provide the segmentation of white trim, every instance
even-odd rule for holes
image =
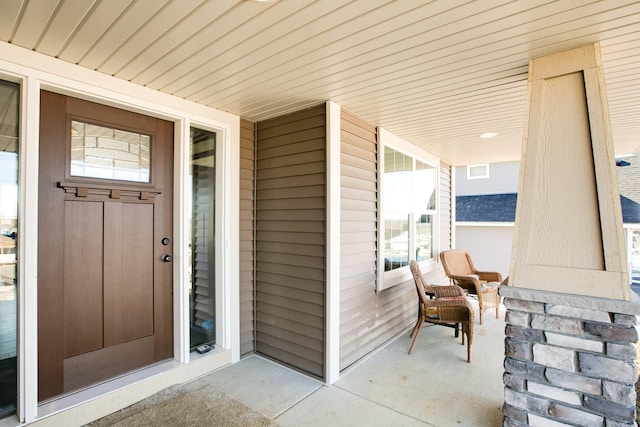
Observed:
[[[515,223],[513,222],[481,222],[463,221],[458,222],[454,222],[456,226],[460,226],[481,227],[514,227]]]
[[[456,227],[459,223],[456,222],[456,175],[455,166],[450,166],[450,189],[451,193],[450,198],[450,228],[451,226],[450,235],[451,240],[450,244],[452,250],[456,248]]]
[[[341,109],[339,104],[329,101],[326,106],[327,146],[327,233],[326,254],[327,258],[326,287],[326,297],[325,370],[325,383],[331,385],[339,378],[340,372],[339,360],[340,360],[340,254],[341,247],[340,230],[341,214],[340,210],[341,200]]]
[[[18,242],[19,246],[18,271],[18,327],[17,331],[18,347],[18,417],[21,422],[27,422],[37,417],[38,385],[37,301],[38,229],[38,174],[28,172],[39,170],[39,125],[40,85],[36,79],[26,77],[21,81],[19,176]]]
[[[216,250],[216,283],[228,284],[225,286],[216,286],[216,332],[220,335],[216,336],[216,345],[220,344],[225,348],[231,349],[231,360],[233,364],[240,360],[240,335],[239,244],[240,214],[239,210],[240,166],[240,121],[237,117],[233,124],[227,124],[223,127],[222,136],[216,145],[216,238],[216,247],[224,250]]]
[[[231,356],[220,358],[218,351],[198,360],[198,376],[212,371],[227,363],[239,360],[239,174],[239,117],[71,64],[6,43],[0,43],[0,78],[20,82],[22,89],[21,103],[19,233],[19,288],[18,325],[19,395],[18,404],[20,421],[32,422],[52,414],[45,409],[38,411],[37,391],[37,250],[39,123],[39,100],[40,88],[172,121],[176,124],[174,185],[177,193],[184,191],[185,153],[184,146],[188,147],[187,129],[191,121],[224,132],[223,150],[218,159],[222,162],[222,204],[220,237],[224,250],[220,251],[222,294],[223,337],[216,350]],[[188,283],[184,279],[185,263],[188,258],[182,232],[185,225],[184,210],[185,196],[175,193],[174,212],[179,212],[174,218],[174,280],[174,302],[177,311],[184,311]],[[180,372],[192,372],[195,366],[190,363],[184,369],[170,368],[140,382],[153,385],[152,392],[194,377],[181,376]],[[130,404],[130,389],[124,388],[99,398],[105,411],[112,412]],[[183,344],[188,341],[185,317],[174,323],[174,339]],[[80,406],[90,408],[92,404],[92,388],[74,395]],[[173,354],[178,362],[187,363],[191,359],[182,348]],[[56,411],[66,411],[71,407],[62,407],[63,398],[57,400]],[[145,396],[135,394],[136,401]]]
[[[383,144],[389,144],[402,151],[415,157],[416,155],[421,160],[425,161],[430,164],[436,166],[440,164],[440,159],[432,154],[401,138],[381,127],[379,128],[379,141]]]
[[[189,164],[190,156],[190,144],[181,142],[189,141],[190,137],[188,119],[179,119],[174,126],[174,200],[173,213],[174,220],[173,237],[174,271],[174,283],[188,283],[190,271],[190,259],[189,255],[190,231],[188,217],[186,213],[191,205],[191,195],[188,189]],[[173,313],[174,329],[174,356],[178,362],[185,364],[190,361],[189,348],[189,301],[188,292],[174,292],[173,299],[174,309]]]

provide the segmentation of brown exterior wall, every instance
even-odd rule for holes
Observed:
[[[240,348],[241,356],[254,351],[254,245],[255,185],[255,124],[246,120],[241,120],[240,125],[240,242],[239,266],[240,298]]]
[[[253,123],[242,122],[241,199],[241,350],[243,355],[253,350],[320,378],[324,377],[325,304],[326,132],[325,105],[257,124],[255,199],[255,245],[248,240],[253,234],[253,187],[248,180],[254,172],[251,148]],[[346,368],[400,333],[415,321],[415,290],[412,280],[376,293],[376,277],[378,209],[377,128],[344,110],[341,114],[341,160],[340,371]],[[440,164],[439,250],[451,248],[451,178],[449,165]],[[428,282],[446,284],[448,280],[439,266],[436,270],[426,274]],[[251,250],[255,250],[255,275],[252,269],[254,264]],[[255,277],[255,303],[252,281]]]
[[[409,281],[376,293],[378,180],[377,153],[379,149],[376,127],[344,111],[341,115],[341,233],[340,348],[340,371],[345,369],[401,332],[416,320],[416,296],[413,281]],[[440,182],[440,249],[449,248],[451,243],[451,187],[450,170],[447,165],[441,165]],[[449,283],[440,266],[435,271],[424,274],[430,283]]]
[[[325,307],[326,177],[326,119],[325,105],[257,123],[256,242],[256,351],[319,378],[324,378]]]

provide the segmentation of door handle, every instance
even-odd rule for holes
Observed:
[[[163,254],[161,257],[162,261],[165,262],[171,262],[172,260],[172,256],[168,254]]]

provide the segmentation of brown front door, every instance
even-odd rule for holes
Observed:
[[[38,353],[39,397],[41,401],[109,379],[173,356],[172,323],[172,224],[173,124],[163,120],[44,91],[41,95],[39,195],[38,310]]]

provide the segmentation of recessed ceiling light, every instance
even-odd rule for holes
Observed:
[[[479,134],[479,138],[486,139],[492,138],[498,135],[496,132],[487,132],[480,135]]]

